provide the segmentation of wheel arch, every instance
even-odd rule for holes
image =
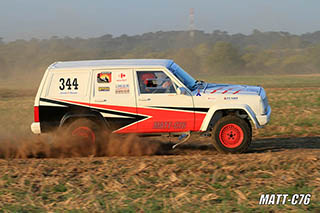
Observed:
[[[82,118],[86,118],[98,123],[98,124],[103,126],[104,127],[108,127],[108,124],[100,113],[96,111],[84,112],[80,112],[70,111],[65,114],[60,121],[59,127],[63,126],[70,123],[75,120],[78,119]]]
[[[252,126],[250,122],[251,121],[255,127],[256,128],[261,128],[253,111],[248,105],[230,105],[228,106],[219,106],[211,107],[208,112],[202,124],[201,129],[203,131],[210,131],[210,130],[216,123],[219,119],[227,115],[231,114],[235,114],[244,119],[248,123],[250,127]]]

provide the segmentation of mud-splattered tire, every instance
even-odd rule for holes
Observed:
[[[101,127],[95,122],[91,120],[82,118],[72,121],[67,127],[67,134],[70,138],[70,140],[73,140],[73,144],[77,145],[78,148],[81,153],[82,157],[84,155],[95,155],[96,153],[97,143],[100,138],[99,135],[100,135]]]
[[[224,153],[242,153],[247,150],[251,143],[251,131],[250,127],[246,121],[234,115],[229,115],[220,119],[215,125],[212,131],[212,139],[213,145],[219,152]]]

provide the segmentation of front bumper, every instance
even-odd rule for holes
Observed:
[[[269,104],[267,111],[268,112],[264,115],[259,115],[259,116],[257,115],[256,117],[259,124],[260,128],[267,124],[268,122],[269,124],[271,113],[271,108]]]
[[[40,122],[33,122],[31,125],[31,131],[35,134],[41,134]]]

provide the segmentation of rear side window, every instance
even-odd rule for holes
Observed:
[[[56,72],[52,73],[48,91],[47,96],[50,97],[57,97],[61,98],[66,97],[70,98],[71,97],[82,97],[87,96],[87,91],[89,80],[89,72],[83,71],[79,72]]]

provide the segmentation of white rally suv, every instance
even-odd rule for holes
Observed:
[[[252,125],[256,128],[260,128],[269,122],[271,111],[265,91],[262,87],[256,86],[237,85],[210,83],[196,80],[171,60],[159,59],[133,59],[129,60],[101,60],[57,62],[49,66],[44,75],[36,96],[34,106],[34,121],[30,127],[35,134],[45,133],[58,128],[65,128],[69,130],[71,135],[78,135],[86,137],[94,143],[100,130],[106,129],[115,133],[133,133],[145,136],[149,135],[153,136],[167,134],[181,137],[181,143],[187,140],[191,133],[200,133],[205,136],[209,136],[217,150],[224,153],[240,153],[246,151],[251,143],[252,133]]]

